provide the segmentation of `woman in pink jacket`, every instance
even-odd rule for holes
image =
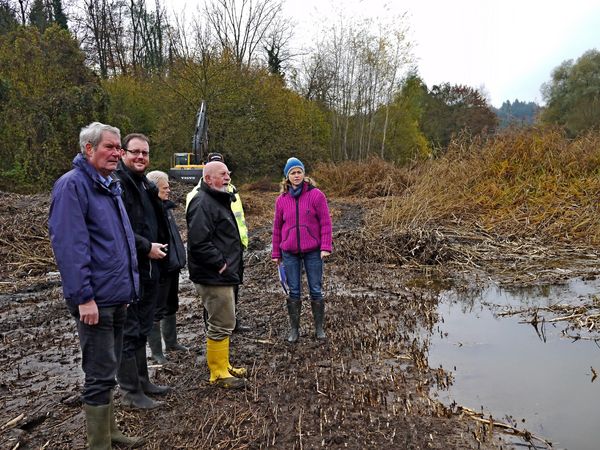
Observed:
[[[272,238],[272,259],[278,264],[284,264],[289,290],[287,305],[291,328],[288,340],[292,344],[298,340],[301,309],[301,275],[303,264],[306,273],[310,294],[312,311],[315,324],[315,338],[322,340],[326,338],[323,328],[324,314],[324,304],[322,291],[323,261],[332,252],[332,226],[326,197],[305,174],[304,164],[298,159],[293,157],[288,159],[284,169],[284,179],[281,184],[281,193],[276,201]]]

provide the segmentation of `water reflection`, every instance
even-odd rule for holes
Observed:
[[[497,419],[510,418],[510,422],[516,421],[518,426],[553,442],[556,449],[597,450],[600,446],[600,420],[597,407],[600,396],[600,380],[593,381],[593,368],[600,373],[600,347],[593,341],[573,341],[560,336],[565,324],[546,324],[545,331],[546,342],[540,339],[531,325],[519,323],[520,316],[499,317],[495,314],[508,306],[521,308],[538,306],[545,307],[560,303],[575,303],[600,291],[600,280],[573,279],[561,285],[512,290],[493,287],[469,293],[446,292],[442,296],[438,309],[440,320],[431,338],[429,353],[429,366],[435,368],[441,366],[452,373],[455,381],[448,391],[436,393],[443,402],[449,404],[454,401],[461,405],[490,414]]]

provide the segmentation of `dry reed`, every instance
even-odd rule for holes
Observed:
[[[329,195],[340,197],[353,197],[372,198],[393,195],[399,195],[405,190],[409,183],[409,170],[395,165],[376,157],[372,157],[362,162],[347,161],[340,163],[318,163],[311,174],[318,182],[320,188]]]
[[[470,229],[479,228],[492,235],[517,238],[534,237],[542,241],[560,241],[596,244],[600,241],[600,219],[597,208],[597,199],[600,192],[599,168],[600,164],[600,134],[590,134],[571,141],[555,129],[531,129],[499,135],[487,141],[454,141],[445,155],[420,167],[413,173],[414,181],[402,195],[389,200],[381,217],[381,224],[394,229],[434,228],[451,224]]]

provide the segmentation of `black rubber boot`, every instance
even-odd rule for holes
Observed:
[[[113,447],[111,445],[110,426],[110,405],[105,405],[95,406],[87,404],[84,404],[84,409],[86,417],[88,446],[90,450],[109,450]]]
[[[288,299],[287,304],[288,313],[290,322],[290,332],[287,340],[291,343],[297,343],[299,336],[299,330],[301,310],[301,301],[297,300],[293,301]]]
[[[156,385],[152,383],[149,379],[149,375],[146,356],[146,351],[145,346],[137,349],[136,352],[136,360],[137,370],[140,382],[141,388],[145,394],[160,395],[164,395],[171,391],[171,388],[167,386]]]
[[[318,301],[311,301],[311,308],[314,320],[315,328],[315,337],[319,340],[325,340],[326,336],[323,328],[324,318],[324,300]]]
[[[188,351],[190,349],[178,343],[176,325],[176,318],[175,313],[164,317],[161,321],[161,327],[163,336],[165,343],[165,349],[168,351]]]
[[[233,331],[237,333],[246,332],[247,332],[251,331],[251,327],[248,326],[241,323],[239,319],[239,318],[236,317],[236,322],[235,327]]]
[[[131,408],[146,409],[153,409],[162,405],[162,402],[158,402],[145,395],[139,379],[137,364],[135,356],[127,358],[123,356],[117,373],[117,377],[120,389],[123,394],[122,401],[123,405]]]
[[[136,448],[141,446],[145,444],[146,440],[142,437],[132,436],[127,436],[122,433],[118,428],[114,412],[114,403],[112,393],[111,395],[109,409],[110,440],[114,444],[120,444],[129,448]]]
[[[239,285],[234,287],[234,297],[236,316],[236,321],[235,326],[233,332],[238,333],[248,332],[252,329],[248,326],[243,324],[239,319],[238,314],[237,316],[238,309],[239,289]]]
[[[151,356],[154,361],[159,364],[165,364],[167,361],[162,349],[161,326],[161,322],[154,322],[153,326],[148,337],[148,343],[151,350]]]

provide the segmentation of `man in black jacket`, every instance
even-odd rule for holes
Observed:
[[[125,405],[135,408],[150,409],[157,407],[163,402],[156,402],[145,394],[163,395],[170,391],[169,387],[156,385],[150,382],[146,356],[146,342],[153,325],[153,319],[157,301],[160,266],[168,251],[169,234],[162,203],[158,196],[158,190],[154,184],[148,181],[144,173],[149,164],[149,139],[143,134],[134,133],[126,136],[123,140],[123,148],[121,152],[121,160],[115,175],[120,179],[123,189],[123,200],[133,229],[139,267],[141,294],[141,300],[128,308],[125,326],[122,357],[117,377],[120,388],[124,394],[122,401]]]
[[[242,283],[242,245],[236,220],[231,208],[232,197],[228,190],[230,175],[227,166],[221,162],[210,162],[204,167],[203,178],[199,191],[190,202],[186,215],[188,230],[188,265],[190,277],[203,301],[208,314],[206,357],[210,372],[210,382],[225,388],[243,388],[245,383],[246,368],[234,368],[229,362],[229,351],[230,337],[235,325],[234,287]]]

